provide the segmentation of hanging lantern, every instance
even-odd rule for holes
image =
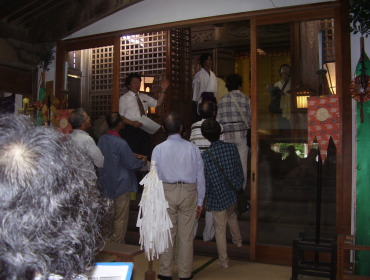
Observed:
[[[356,67],[355,78],[351,81],[350,88],[350,93],[353,99],[360,103],[360,116],[361,122],[364,122],[363,109],[363,103],[370,100],[370,61],[364,50],[364,37],[360,37],[360,44],[361,52],[359,61]]]

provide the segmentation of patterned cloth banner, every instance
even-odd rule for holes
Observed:
[[[310,149],[315,138],[316,138],[318,145],[319,145],[321,154],[323,161],[326,159],[329,140],[331,136],[336,146],[338,153],[340,150],[340,138],[339,115],[339,101],[337,95],[328,95],[324,96],[315,96],[307,98],[308,102],[308,144]]]
[[[66,134],[70,134],[73,130],[70,123],[69,122],[69,114],[74,110],[72,109],[67,109],[65,110],[58,110],[57,117],[56,116],[57,125],[57,129],[62,132]]]

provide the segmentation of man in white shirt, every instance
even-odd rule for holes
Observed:
[[[199,63],[202,67],[201,70],[196,73],[193,79],[192,85],[193,89],[193,96],[192,100],[195,102],[194,105],[198,114],[197,106],[202,102],[201,97],[203,92],[213,93],[215,98],[217,94],[217,79],[215,75],[211,70],[213,64],[213,60],[211,55],[207,53],[202,53],[199,58]]]
[[[157,100],[144,93],[139,92],[141,83],[141,76],[137,73],[131,73],[125,80],[125,86],[130,90],[119,98],[119,114],[124,117],[125,124],[127,124],[123,132],[122,136],[127,142],[133,152],[139,154],[147,156],[149,158],[151,153],[150,148],[150,141],[148,133],[140,129],[143,124],[137,120],[143,115],[145,115],[149,107],[159,107],[164,103],[165,93],[169,85],[168,80],[161,80],[161,91]]]
[[[91,125],[90,117],[87,114],[83,108],[78,108],[71,113],[69,117],[69,121],[73,129],[73,131],[70,135],[72,138],[82,150],[86,156],[88,161],[92,162],[96,167],[102,168],[104,164],[104,157],[99,149],[96,144],[94,140],[87,132]]]

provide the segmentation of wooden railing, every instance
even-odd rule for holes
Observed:
[[[339,235],[337,245],[337,280],[370,280],[370,276],[366,276],[354,275],[354,263],[350,261],[350,255],[351,251],[370,251],[370,246],[360,245],[356,245],[355,242],[354,237],[350,235]]]

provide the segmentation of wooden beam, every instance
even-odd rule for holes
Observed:
[[[60,101],[63,97],[63,93],[62,95],[64,84],[63,86],[64,80],[64,74],[65,60],[67,52],[66,52],[64,43],[60,40],[57,44],[56,53],[56,63],[55,84],[55,95]]]
[[[54,1],[49,1],[51,2],[46,2],[41,5],[41,6],[45,8],[39,9],[41,7],[38,7],[38,9],[34,9],[34,11],[29,11],[18,18],[13,22],[15,23],[19,23],[25,25],[27,25],[27,23],[32,22],[36,19],[34,18],[41,18],[42,15],[46,15],[44,16],[46,17],[54,14],[52,13],[49,14],[50,11],[54,10],[58,10],[59,8],[63,3],[63,1],[59,1],[55,4],[51,5],[48,7],[47,8],[47,4],[52,2]],[[25,17],[27,17],[27,18],[23,20],[21,19]]]
[[[20,14],[24,11],[29,9],[31,7],[36,3],[39,1],[37,0],[31,0],[27,2],[27,3],[17,7],[20,7],[15,9],[6,16],[1,19],[2,22],[9,22],[8,20],[15,15]]]
[[[117,36],[111,35],[113,36],[95,36],[90,39],[92,40],[83,40],[63,41],[65,46],[66,51],[71,52],[69,51],[88,49],[114,45],[115,39]]]
[[[233,21],[248,20],[255,16],[256,20],[256,24],[269,24],[277,22],[275,21],[286,22],[291,22],[295,20],[301,21],[302,20],[308,20],[332,17],[334,16],[333,11],[333,7],[337,7],[340,6],[339,0],[330,2],[306,5],[301,5],[289,7],[269,9],[216,16],[166,23],[134,28],[111,32],[68,39],[64,40],[68,50],[68,45],[79,42],[101,39],[105,37],[112,37],[152,32],[160,30],[166,30],[175,28],[186,28],[201,24],[218,23],[228,22],[232,19]]]
[[[34,19],[36,13],[38,17],[39,13],[43,12],[44,7],[45,7],[51,3],[55,1],[54,0],[50,0],[44,1],[32,0],[34,1],[29,1],[28,3],[12,13],[6,17],[6,21],[10,22],[8,23],[23,24],[22,19],[24,18],[28,18],[28,22],[32,16]],[[57,7],[60,3],[60,1],[59,1],[56,3]],[[19,14],[19,16],[16,15]],[[14,19],[11,18],[14,17]]]
[[[335,13],[335,50],[337,93],[339,95],[340,109],[340,126],[341,146],[337,153],[337,162],[336,183],[337,187],[336,204],[336,212],[337,226],[336,230],[338,234],[351,234],[352,192],[352,135],[354,135],[352,128],[352,99],[349,93],[349,86],[351,79],[351,70],[349,66],[351,65],[350,41],[349,20],[349,0],[343,0],[341,7],[336,8]]]
[[[308,5],[299,10],[294,9],[285,11],[283,16],[279,10],[275,14],[259,16],[256,20],[256,25],[268,25],[282,23],[288,23],[300,21],[316,20],[328,18],[333,18],[335,14],[333,7],[338,7],[338,4],[328,6],[326,5],[319,8],[315,5]]]
[[[251,198],[250,221],[250,256],[252,260],[256,259],[257,228],[258,206],[258,155],[258,142],[259,144],[258,135],[258,114],[257,110],[251,110],[252,113],[251,118],[251,155],[256,155],[251,157]],[[253,17],[251,20],[250,32],[251,48],[251,108],[257,108],[257,87],[258,75],[257,77],[258,69],[257,62],[258,57],[257,53],[258,41],[258,35],[256,23],[256,18]]]
[[[120,77],[120,37],[116,36],[114,39],[114,44],[113,53],[114,51],[113,58],[113,71],[112,92],[112,112],[118,112],[119,108],[119,93],[120,87],[119,89]]]

